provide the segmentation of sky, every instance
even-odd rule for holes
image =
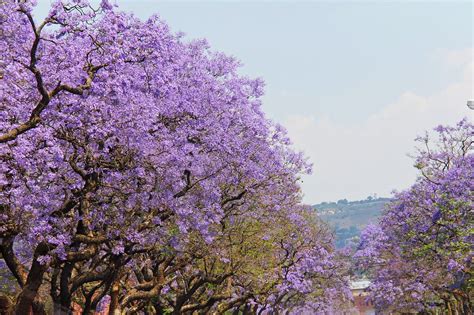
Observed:
[[[314,166],[312,175],[303,177],[304,202],[312,204],[342,199],[359,200],[374,195],[388,197],[392,191],[407,189],[414,181],[417,174],[409,155],[414,152],[414,138],[440,124],[452,124],[465,117],[474,120],[474,112],[467,109],[466,100],[474,98],[473,23],[474,10],[472,2],[448,1],[376,1],[190,1],[118,0],[119,9],[131,12],[144,19],[156,12],[176,32],[184,32],[187,39],[206,38],[213,49],[234,56],[242,62],[241,74],[252,77],[262,77],[266,83],[266,94],[263,99],[263,106],[268,117],[286,127],[296,150],[303,151]],[[38,0],[38,6],[35,12],[38,19],[45,16],[51,0]]]

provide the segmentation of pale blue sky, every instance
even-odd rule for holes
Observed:
[[[342,198],[355,199],[364,198],[370,194],[388,195],[391,190],[408,187],[415,175],[406,154],[411,151],[416,134],[439,123],[451,122],[473,114],[465,108],[465,100],[472,97],[473,7],[472,2],[386,2],[256,1],[217,1],[211,2],[187,1],[118,0],[119,7],[144,18],[156,12],[170,25],[172,30],[185,32],[188,38],[206,38],[214,49],[235,56],[243,62],[242,74],[263,77],[267,84],[263,108],[271,118],[287,126],[297,148],[304,150],[315,164],[315,174],[306,178],[303,187],[306,201],[311,203]],[[50,0],[39,0],[37,15],[44,15]]]

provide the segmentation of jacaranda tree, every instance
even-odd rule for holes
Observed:
[[[362,234],[360,248],[355,257],[374,279],[371,289],[372,297],[379,309],[388,313],[393,311],[406,312],[446,312],[450,314],[471,314],[473,310],[474,281],[472,268],[474,260],[474,156],[473,152],[474,126],[465,119],[453,127],[440,126],[435,129],[438,135],[437,141],[433,143],[428,136],[417,138],[421,144],[415,166],[421,172],[416,182],[409,190],[395,194],[395,200],[389,205],[377,226],[369,226]]]
[[[269,217],[281,218],[300,208],[299,175],[310,170],[302,155],[291,150],[284,129],[265,118],[260,106],[263,82],[237,75],[239,62],[220,53],[212,52],[205,41],[185,42],[155,15],[145,21],[119,11],[106,0],[96,7],[83,0],[56,1],[43,22],[33,18],[33,1],[0,1],[0,247],[2,258],[18,285],[14,308],[17,314],[44,313],[50,300],[57,312],[69,312],[76,306],[86,315],[107,304],[111,314],[118,310],[163,313],[163,305],[177,314],[210,308],[225,309],[265,300],[259,274],[238,274],[249,267],[249,261],[230,266],[219,266],[216,259],[236,235],[240,223],[263,229],[272,227],[258,223],[258,218]],[[321,275],[319,296],[337,295],[334,285],[325,285],[329,272],[337,270],[325,256],[331,252],[325,237],[300,241],[306,245],[287,258],[283,256],[297,240],[288,239],[254,248],[273,250],[276,260],[267,266],[277,273],[288,267],[292,274],[274,276],[275,284],[269,292],[274,295],[273,309],[283,300],[287,310],[292,308],[289,292],[305,292],[296,281],[311,285]],[[225,286],[230,289],[217,296],[212,287]],[[248,286],[227,280],[237,274]],[[255,240],[255,236],[245,235],[243,242]],[[304,299],[298,294],[298,306],[303,307]],[[197,284],[191,295],[188,287]],[[257,262],[265,270],[265,262]],[[233,283],[243,288],[232,288]]]

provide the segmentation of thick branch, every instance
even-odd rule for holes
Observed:
[[[79,242],[87,244],[98,244],[105,243],[108,239],[104,236],[92,236],[92,237],[81,234],[78,234],[74,236],[73,240]]]
[[[234,306],[247,300],[253,296],[249,293],[246,294],[240,297],[235,298],[227,302],[220,305],[219,306],[217,311],[216,314],[223,314],[227,311],[234,307]]]
[[[86,283],[93,282],[106,279],[110,276],[112,272],[109,270],[108,271],[101,273],[88,273],[82,274],[72,279],[72,283],[70,291],[71,294],[75,292],[81,286]]]
[[[0,246],[0,251],[5,262],[15,278],[17,279],[18,284],[22,287],[25,285],[27,277],[27,272],[25,267],[16,257],[14,253],[13,248],[14,237],[4,238]]]

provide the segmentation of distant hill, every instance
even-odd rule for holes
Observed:
[[[369,222],[375,223],[380,215],[386,203],[387,203],[392,199],[388,198],[377,198],[369,197],[365,200],[355,201],[349,201],[345,199],[334,202],[324,202],[313,206],[320,218],[329,224],[333,228],[336,238],[336,248],[342,248],[352,241],[357,242],[361,232]]]

